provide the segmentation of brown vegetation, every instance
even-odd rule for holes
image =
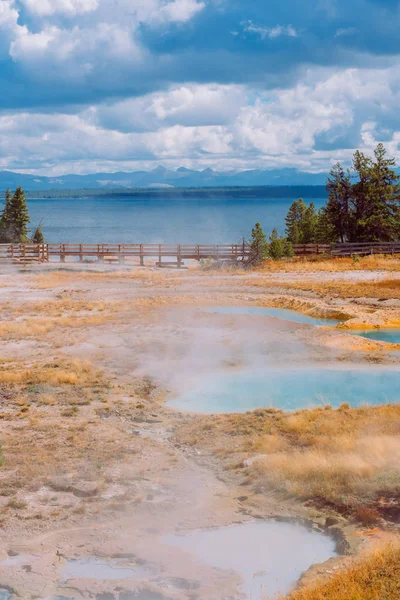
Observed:
[[[321,584],[296,591],[288,596],[288,600],[398,600],[400,596],[400,545],[393,543],[376,550],[354,562],[351,567],[340,570],[333,575],[331,579]]]
[[[290,287],[290,289],[297,289],[316,293],[321,296],[331,296],[341,298],[376,298],[384,300],[396,299],[400,299],[400,278],[392,278],[388,277],[385,279],[371,282],[365,281],[361,281],[358,283],[352,283],[341,281],[334,281],[328,282],[324,281],[316,282],[304,282],[298,283],[294,282],[287,286],[284,283],[284,287]]]
[[[363,257],[351,258],[353,257],[338,258],[332,258],[328,256],[318,255],[319,256],[299,257],[291,259],[285,259],[278,261],[266,261],[256,270],[260,272],[277,272],[281,271],[286,272],[334,272],[354,270],[363,270],[372,271],[377,270],[396,271],[400,271],[400,256],[378,255],[370,255]]]
[[[223,460],[226,468],[240,476],[243,484],[256,493],[273,490],[319,505],[332,506],[338,511],[363,521],[372,519],[372,514],[394,517],[400,513],[399,499],[400,495],[400,406],[368,407],[353,409],[344,404],[340,410],[332,410],[328,405],[324,408],[287,413],[271,409],[259,410],[242,415],[230,415],[203,417],[178,434],[179,438],[190,444],[207,448]]]

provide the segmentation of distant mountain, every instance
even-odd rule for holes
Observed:
[[[181,188],[212,187],[285,186],[304,186],[325,185],[327,173],[314,173],[303,172],[293,168],[289,168],[270,170],[256,170],[220,172],[208,168],[201,171],[193,170],[181,167],[176,170],[170,170],[163,167],[158,167],[150,172],[145,171],[106,173],[99,173],[87,175],[66,175],[55,177],[47,177],[23,174],[7,171],[0,171],[0,191],[4,191],[7,187],[14,188],[20,184],[28,192],[37,191],[75,189],[107,189],[154,188],[158,187],[163,188],[172,187]]]

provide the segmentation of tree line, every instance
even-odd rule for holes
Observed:
[[[307,206],[301,198],[292,204],[286,217],[286,237],[292,244],[350,242],[387,242],[400,240],[400,191],[399,176],[394,172],[395,159],[387,157],[383,144],[378,144],[374,152],[374,158],[368,157],[358,150],[354,153],[352,164],[354,175],[349,170],[345,170],[339,162],[334,165],[329,174],[326,187],[328,194],[328,203],[317,212],[312,202]]]
[[[395,159],[387,157],[386,150],[381,142],[376,148],[372,159],[359,151],[355,152],[352,162],[353,175],[349,169],[345,170],[339,162],[332,167],[328,177],[326,187],[328,198],[326,205],[317,211],[313,202],[307,205],[302,198],[293,202],[285,218],[286,227],[285,236],[279,236],[275,228],[268,240],[258,222],[253,230],[250,245],[253,253],[262,258],[279,258],[293,256],[293,244],[329,243],[384,242],[398,241],[400,237],[400,178],[394,170]]]
[[[18,187],[12,195],[10,189],[7,189],[5,196],[4,208],[0,216],[0,243],[44,243],[44,238],[41,225],[40,223],[34,231],[32,236],[29,236],[30,231],[28,227],[30,220],[24,192],[21,187]]]

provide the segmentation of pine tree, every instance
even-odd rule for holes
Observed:
[[[350,239],[352,235],[352,225],[351,210],[352,190],[351,177],[349,171],[345,172],[340,163],[338,162],[331,169],[327,182],[326,188],[328,192],[328,200],[326,208],[326,219],[331,225],[336,236],[336,241],[344,242]]]
[[[27,225],[30,221],[24,193],[21,187],[18,187],[15,192],[9,204],[9,208],[6,223],[9,228],[8,230],[10,234],[10,241],[16,243],[24,243],[28,241],[28,232]]]
[[[337,242],[338,238],[334,227],[330,221],[328,217],[326,207],[321,207],[318,212],[317,217],[316,238],[314,242],[322,244],[329,244]]]
[[[285,219],[286,225],[286,234],[289,241],[293,244],[302,243],[301,241],[302,225],[306,211],[307,211],[307,207],[302,198],[301,198],[293,202],[289,210]]]
[[[12,197],[10,189],[8,188],[5,194],[5,199],[4,208],[1,215],[0,220],[0,243],[9,243],[11,240],[11,205]]]
[[[318,221],[318,217],[316,212],[314,203],[312,201],[309,206],[306,208],[301,225],[300,238],[300,242],[304,244],[314,243],[316,241]]]
[[[293,247],[290,241],[285,237],[280,237],[276,228],[274,228],[269,238],[270,243],[268,249],[269,255],[272,259],[277,260],[286,257],[294,257],[294,252]]]
[[[256,257],[257,262],[260,262],[265,259],[268,255],[268,245],[266,235],[261,227],[260,223],[256,223],[254,228],[252,229],[251,240],[250,244],[251,254]]]
[[[393,241],[398,234],[400,211],[400,193],[399,178],[394,171],[395,159],[386,158],[386,151],[383,144],[378,144],[374,152],[375,160],[369,164],[369,172],[367,173],[368,193],[366,197],[362,199],[362,208],[357,206],[359,217],[357,225],[359,240],[372,241]],[[360,194],[356,200],[361,201]]]
[[[39,224],[35,230],[34,234],[32,238],[32,242],[36,244],[43,244],[45,240],[44,241],[44,237],[41,224]]]

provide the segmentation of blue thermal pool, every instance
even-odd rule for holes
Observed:
[[[319,326],[335,326],[341,321],[336,319],[316,318],[303,314],[294,310],[284,309],[271,307],[249,306],[231,306],[227,307],[214,307],[204,309],[208,312],[223,314],[244,315],[253,315],[274,317],[298,323],[309,324]]]
[[[199,380],[197,385],[178,396],[171,399],[168,403],[170,407],[179,410],[203,413],[240,413],[259,408],[276,408],[290,411],[329,404],[335,409],[343,403],[349,403],[352,407],[364,405],[380,405],[388,403],[396,403],[400,401],[400,376],[399,371],[391,368],[368,367],[360,368],[331,368],[319,366],[308,367],[250,369],[239,371],[222,371]]]
[[[165,539],[166,543],[192,554],[194,558],[214,568],[237,572],[242,582],[242,591],[248,600],[258,600],[275,597],[277,593],[286,595],[295,585],[300,577],[311,565],[323,562],[336,555],[334,541],[320,532],[312,531],[298,524],[278,522],[251,522],[217,529],[197,531],[184,535],[170,535]]]
[[[351,330],[345,332],[350,334],[360,336],[376,341],[381,341],[396,344],[400,344],[400,328],[389,328],[385,329]]]

